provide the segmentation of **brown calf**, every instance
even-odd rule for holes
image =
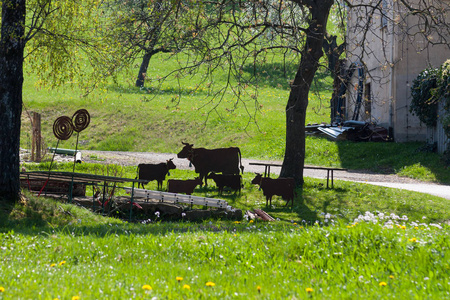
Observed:
[[[285,200],[287,200],[286,207],[291,200],[293,205],[294,200],[295,180],[292,178],[280,178],[274,179],[267,177],[262,177],[262,174],[256,173],[256,177],[252,180],[251,184],[258,184],[263,191],[263,193],[266,198],[266,207],[270,200],[270,205],[272,205],[271,200],[274,195],[281,196]]]
[[[194,178],[196,179],[181,180],[171,179],[168,180],[168,192],[182,194],[191,195],[197,185],[201,185],[202,182],[199,177]]]

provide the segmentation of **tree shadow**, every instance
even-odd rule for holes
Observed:
[[[253,76],[256,78],[258,85],[263,86],[274,88],[280,88],[284,89],[289,86],[291,80],[295,77],[297,70],[297,65],[289,63],[285,64],[281,62],[273,62],[269,63],[266,63],[262,65],[254,66],[250,64],[246,64],[242,70],[248,75],[245,76]],[[315,88],[320,89],[324,88],[328,88],[331,84],[326,82],[330,75],[329,73],[321,69],[315,74]]]
[[[308,225],[312,225],[318,218],[317,212],[310,209],[305,200],[304,196],[304,192],[302,188],[296,188],[296,194],[294,198],[294,204],[290,203],[286,205],[286,201],[282,200],[281,197],[274,197],[272,200],[272,206],[265,206],[264,211],[270,215],[272,213],[276,213],[279,217],[277,218],[281,221],[303,223]],[[293,211],[297,216],[298,220],[294,220],[290,217],[283,217],[283,214],[292,214]]]
[[[142,95],[147,101],[151,101],[151,97],[162,96],[178,96],[176,95],[188,96],[194,94],[207,96],[209,93],[207,89],[184,86],[177,88],[158,86],[154,86],[144,87],[140,88],[124,84],[116,84],[112,85],[109,85],[106,89],[111,92],[121,94]]]
[[[396,174],[400,171],[410,168],[413,176],[415,171],[419,175],[427,169],[434,175],[438,183],[446,184],[450,184],[450,176],[449,167],[444,164],[441,155],[433,152],[427,151],[426,143],[418,142],[397,143],[387,142],[363,142],[337,141],[338,154],[342,167],[353,170],[363,170],[372,172],[376,174]]]

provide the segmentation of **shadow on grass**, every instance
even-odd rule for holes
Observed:
[[[266,206],[262,209],[270,215],[275,216],[277,220],[281,221],[290,222],[305,223],[308,225],[312,225],[318,218],[317,212],[310,209],[305,200],[304,195],[304,191],[302,188],[298,188],[297,187],[293,205],[290,202],[287,206],[285,201],[278,197],[272,199],[272,206]],[[295,214],[296,219],[292,218]]]
[[[152,97],[163,95],[167,96],[168,95],[178,96],[176,95],[186,96],[194,94],[197,95],[203,95],[205,96],[209,94],[209,91],[200,87],[198,88],[183,86],[178,88],[155,86],[157,87],[152,86],[139,88],[123,84],[118,84],[114,85],[107,86],[107,90],[111,92],[120,94],[143,95],[143,102],[150,102],[152,99]]]
[[[341,167],[351,170],[363,170],[373,172],[377,174],[397,174],[421,180],[434,181],[443,184],[450,184],[450,167],[443,162],[443,157],[439,154],[426,151],[425,143],[415,142],[402,143],[384,142],[361,142],[337,141],[336,144],[338,151],[337,156],[341,163]]]
[[[250,75],[247,76],[255,75],[258,79],[258,84],[261,86],[266,86],[274,88],[285,88],[289,87],[289,81],[295,77],[297,71],[298,65],[295,63],[286,62],[286,65],[281,62],[273,62],[271,63],[265,63],[262,65],[254,66],[251,64],[247,64],[243,69],[243,71]],[[321,69],[315,75],[314,89],[319,90],[329,88],[331,80],[329,73],[325,72]]]

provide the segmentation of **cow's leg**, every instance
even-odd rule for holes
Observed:
[[[203,182],[203,178],[205,182],[205,188],[207,185],[207,174],[201,173],[200,174],[200,180],[201,184],[200,184],[202,188]]]
[[[286,203],[285,206],[285,207],[288,206],[288,205],[291,200],[292,199],[288,198]]]

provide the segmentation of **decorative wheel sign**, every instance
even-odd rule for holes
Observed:
[[[73,173],[75,170],[76,156],[78,144],[78,138],[80,132],[87,128],[90,122],[90,115],[86,109],[77,110],[71,118],[67,116],[61,116],[56,119],[53,125],[53,132],[55,136],[58,140],[50,166],[49,171],[49,176],[47,180],[39,193],[38,197],[48,182],[50,177],[50,173],[54,159],[56,153],[58,148],[59,142],[62,140],[68,140],[72,135],[74,131],[77,132],[77,139],[75,152],[74,156],[74,160]]]

